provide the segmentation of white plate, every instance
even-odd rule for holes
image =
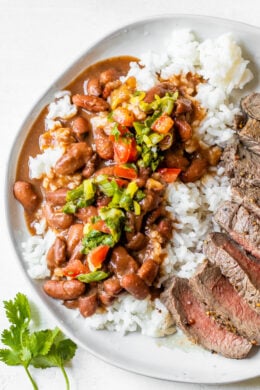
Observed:
[[[178,381],[198,383],[225,383],[254,377],[259,375],[259,363],[260,351],[255,351],[246,359],[240,361],[227,359],[191,345],[184,338],[173,336],[163,339],[155,339],[142,336],[136,333],[123,337],[116,333],[88,330],[84,324],[84,318],[75,318],[72,311],[67,309],[60,305],[54,300],[50,299],[42,292],[40,283],[33,281],[28,277],[28,281],[64,332],[78,344],[100,358],[119,367],[138,373],[158,378]],[[21,128],[11,152],[7,176],[6,199],[9,230],[17,253],[20,264],[26,274],[21,254],[21,243],[28,235],[25,225],[21,208],[11,195],[14,181],[17,162],[17,157],[31,125],[43,107],[52,100],[53,93],[63,88],[87,66],[100,60],[108,57],[120,55],[130,55],[138,57],[140,53],[150,49],[159,50],[162,42],[174,28],[191,28],[201,40],[210,37],[216,37],[223,33],[232,31],[243,50],[243,56],[251,61],[250,67],[255,76],[254,80],[244,92],[258,88],[259,84],[257,69],[260,69],[259,45],[260,39],[260,29],[240,23],[208,17],[185,15],[173,15],[154,18],[138,22],[122,28],[107,36],[92,47],[65,72],[51,87],[31,111]]]

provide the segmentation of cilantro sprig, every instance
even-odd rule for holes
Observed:
[[[9,329],[4,329],[1,335],[1,341],[7,348],[0,349],[0,360],[6,364],[12,366],[22,365],[34,389],[37,390],[38,387],[29,370],[29,366],[31,365],[37,368],[58,367],[60,368],[64,376],[66,384],[66,389],[69,390],[69,380],[64,367],[64,364],[72,359],[75,354],[77,347],[75,343],[69,339],[65,339],[61,332],[58,328],[37,331],[31,332],[30,325],[32,321],[31,309],[27,297],[21,293],[17,293],[14,300],[4,301],[4,305],[6,316],[11,325]]]

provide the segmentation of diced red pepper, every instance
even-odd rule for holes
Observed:
[[[110,234],[111,232],[107,225],[106,224],[103,220],[98,220],[98,221],[91,225],[91,229],[94,230],[95,230],[105,233]]]
[[[88,261],[89,265],[94,267],[95,268],[99,268],[102,264],[106,258],[108,252],[110,248],[110,247],[106,245],[103,245],[99,246],[90,251],[90,252],[88,255]]]
[[[114,147],[114,158],[115,162],[120,163],[135,162],[137,158],[138,155],[136,142],[134,137],[128,128],[124,126],[118,125],[118,129],[120,133],[120,135],[116,136],[112,134],[110,135],[110,139],[113,143]]]
[[[134,162],[136,161],[138,157],[138,154],[136,140],[134,138],[131,141],[131,146],[130,155],[128,161],[128,162],[132,163],[130,162]]]
[[[118,178],[116,178],[114,179],[116,183],[117,183],[119,187],[126,187],[129,183],[129,181],[127,180],[122,179]]]
[[[125,139],[120,137],[117,141],[114,142],[114,160],[118,163],[125,163],[128,161],[130,154],[131,148],[131,144],[129,139]]]
[[[133,126],[133,123],[135,119],[134,114],[126,108],[124,107],[117,107],[113,112],[113,119],[118,123],[124,126],[128,126],[129,127]]]
[[[123,165],[116,165],[114,168],[114,172],[116,176],[123,178],[132,180],[137,178],[137,173],[135,169],[134,168]]]
[[[166,114],[162,114],[158,119],[157,118],[153,124],[152,123],[151,129],[161,134],[167,134],[172,128],[174,124],[174,122],[170,116]]]
[[[125,126],[123,126],[119,124],[117,126],[118,132],[119,130],[120,136],[119,133],[116,137],[114,134],[110,134],[109,137],[109,139],[113,142],[114,142],[119,138],[123,137],[127,134],[131,134],[130,130]]]
[[[157,172],[161,175],[165,182],[169,183],[173,183],[177,178],[181,171],[181,169],[175,168],[162,168],[157,170]]]
[[[115,162],[120,163],[134,162],[137,158],[137,153],[136,142],[133,138],[119,137],[117,141],[114,142],[114,158]]]
[[[62,268],[63,275],[66,276],[74,278],[80,274],[89,273],[90,271],[87,265],[84,265],[81,261],[76,259],[68,263],[68,264],[66,267]]]

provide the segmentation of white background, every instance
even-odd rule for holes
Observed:
[[[3,192],[5,171],[11,146],[15,139],[18,129],[31,107],[49,86],[87,47],[113,29],[141,18],[158,14],[177,13],[197,14],[223,17],[249,23],[260,27],[260,2],[256,0],[184,0],[127,0],[0,0],[0,125],[1,129],[0,150],[0,164],[2,183],[1,187],[0,216],[1,263],[0,274],[0,331],[7,325],[2,306],[2,300],[13,298],[18,291],[25,293],[33,302],[38,304],[44,326],[54,327],[55,323],[49,318],[45,308],[39,303],[31,290],[26,284],[26,280],[17,264],[17,260],[10,243],[5,221]],[[255,389],[260,389],[260,378],[232,385],[212,386],[175,383],[157,380],[129,373],[104,363],[80,348],[68,369],[72,389],[105,390],[140,390],[166,390],[173,389],[180,390]],[[31,387],[21,367],[8,367],[0,362],[0,390],[30,389]],[[60,372],[54,368],[46,370],[32,370],[40,389],[65,389]]]

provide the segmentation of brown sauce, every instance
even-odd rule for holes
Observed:
[[[203,144],[193,135],[193,131],[205,116],[205,111],[194,98],[197,85],[203,80],[197,75],[189,74],[185,76],[176,77],[169,81],[179,90],[178,103],[184,105],[185,110],[179,113],[173,107],[168,117],[172,124],[164,132],[162,127],[156,130],[151,125],[151,129],[171,136],[174,141],[165,149],[160,145],[157,150],[160,158],[153,169],[150,159],[148,165],[138,165],[139,159],[143,159],[143,146],[139,146],[133,123],[122,126],[124,132],[119,132],[120,136],[128,145],[134,142],[136,154],[133,160],[120,161],[116,160],[116,139],[113,133],[114,138],[113,145],[111,135],[103,135],[109,139],[114,157],[106,158],[97,150],[97,138],[95,132],[95,141],[91,130],[85,135],[83,142],[71,133],[66,145],[74,147],[83,147],[84,159],[80,160],[81,156],[77,158],[81,165],[73,166],[74,171],[60,174],[56,165],[53,175],[50,180],[55,184],[55,175],[65,180],[62,185],[56,187],[65,189],[65,197],[68,187],[65,183],[73,181],[73,175],[79,175],[81,184],[85,177],[83,171],[95,153],[99,156],[94,164],[95,168],[90,175],[92,180],[94,174],[106,164],[107,160],[113,158],[113,164],[117,164],[116,168],[122,168],[125,162],[135,163],[136,180],[138,191],[142,193],[143,198],[135,202],[139,208],[139,215],[134,207],[124,209],[120,202],[116,207],[112,202],[112,208],[117,207],[124,210],[124,225],[120,226],[119,240],[109,245],[95,244],[94,250],[105,246],[108,248],[104,260],[104,264],[96,267],[109,272],[111,277],[116,277],[120,282],[120,288],[127,291],[138,299],[143,299],[149,294],[152,300],[159,297],[161,291],[153,283],[165,256],[161,249],[165,247],[171,236],[173,227],[171,217],[165,209],[165,191],[168,181],[157,169],[179,171],[181,180],[185,182],[183,174],[187,173],[195,161],[202,160],[201,168],[195,164],[189,175],[194,178],[200,168],[202,176],[210,165],[217,165],[209,163],[209,147]],[[86,221],[80,218],[78,210],[88,209],[88,205],[81,206],[65,214],[63,204],[51,205],[45,198],[46,189],[43,185],[42,180],[32,180],[29,176],[28,161],[30,156],[34,157],[41,152],[39,142],[41,135],[48,134],[44,139],[46,148],[52,141],[50,133],[45,133],[45,118],[49,108],[45,107],[32,126],[22,148],[17,165],[16,181],[23,181],[32,183],[36,192],[44,202],[32,213],[25,212],[25,217],[30,233],[35,234],[31,223],[42,218],[36,213],[43,213],[50,227],[56,229],[59,235],[63,237],[63,243],[52,246],[49,254],[54,266],[51,270],[52,276],[55,280],[47,280],[45,292],[54,298],[58,297],[50,282],[63,282],[63,278],[71,275],[64,270],[76,261],[78,266],[84,267],[89,260],[93,247],[86,252],[82,251],[82,244],[88,234],[84,233],[84,240],[80,237],[75,248],[79,251],[73,256],[67,249],[67,245],[71,243],[69,229],[74,225],[88,222],[93,231],[111,234],[112,230],[106,225],[107,221],[103,220],[106,230],[102,227],[92,227],[100,221],[101,209],[111,201],[110,195],[104,195],[95,181],[93,185],[95,189],[90,208],[95,209],[99,220],[87,219]],[[110,69],[116,70],[119,76],[127,75],[131,61],[138,61],[135,57],[122,56],[108,59],[90,66],[63,89],[70,90],[72,96],[85,94],[84,86],[86,81],[96,78],[100,78],[101,73]],[[70,299],[64,298],[66,306],[70,308],[79,307],[81,313],[86,313],[86,304],[98,305],[99,309],[111,303],[111,299],[116,299],[117,293],[109,295],[104,287],[103,282],[97,283],[98,291],[96,285],[89,288],[86,293],[81,293],[79,301],[77,296]],[[55,217],[56,213],[71,218],[69,225],[64,226],[58,225],[53,227],[52,222],[47,215],[47,207]],[[92,116],[97,116],[84,109],[80,104],[76,104],[78,109],[77,116],[83,117],[89,122]],[[184,163],[184,168],[167,162],[165,150],[176,157],[175,161]],[[68,120],[59,119],[63,128],[70,128],[73,133],[73,118]],[[135,121],[143,122],[130,110],[120,103],[119,108],[128,110],[133,116]],[[114,173],[108,174],[109,180],[120,180],[121,176]],[[167,117],[163,111],[157,109],[158,119]],[[56,261],[63,249],[65,254],[58,265]],[[185,131],[189,133],[190,128],[190,136],[184,140],[181,133]],[[127,187],[133,178],[124,176]],[[128,99],[133,97],[136,90],[132,88]],[[72,150],[68,148],[65,153],[65,159]],[[113,117],[114,122],[119,126],[123,125]],[[71,170],[71,160],[67,159],[67,164]],[[150,113],[142,112],[149,119]],[[108,107],[102,111],[99,107],[100,112],[109,111]],[[102,102],[109,106],[104,98]],[[95,144],[96,148],[92,148],[91,144]],[[153,277],[151,284],[148,279]],[[163,88],[160,82],[158,88]],[[87,97],[93,100],[93,95]],[[113,108],[112,116],[116,114]],[[116,264],[112,261],[116,257]],[[181,128],[186,125],[186,130]],[[112,281],[109,288],[113,287]],[[126,133],[129,137],[124,138]],[[63,245],[65,239],[65,250]],[[186,108],[184,103],[186,99]]]
[[[27,136],[20,153],[17,166],[16,177],[16,181],[20,180],[30,182],[34,185],[37,195],[42,198],[41,184],[41,180],[33,179],[29,177],[28,161],[30,156],[34,157],[38,154],[41,153],[39,145],[39,138],[45,131],[45,118],[48,112],[48,108],[45,107],[34,122]],[[137,58],[129,56],[120,56],[106,59],[90,66],[63,89],[71,91],[72,95],[77,93],[84,94],[83,85],[86,80],[96,77],[102,72],[108,69],[113,68],[117,70],[122,76],[127,74],[130,62],[137,61],[139,60]],[[25,212],[25,217],[28,229],[33,234],[35,234],[34,229],[30,226],[34,219],[34,214],[32,214]],[[81,116],[89,120],[92,115],[83,109],[79,109],[78,112]],[[87,142],[92,143],[92,133],[90,132],[87,138]],[[71,121],[61,120],[65,127],[70,125]]]
[[[28,165],[28,157],[30,156],[34,157],[40,153],[39,142],[39,136],[45,132],[45,126],[44,119],[48,111],[45,107],[34,122],[24,143],[18,160],[16,176],[16,180],[32,181],[37,186],[39,187],[39,181],[35,180],[33,181],[29,178]],[[101,72],[113,67],[122,75],[126,75],[129,69],[130,62],[137,61],[139,60],[137,58],[128,56],[121,56],[107,59],[90,66],[85,70],[63,89],[70,90],[72,94],[80,93],[84,94],[83,87],[84,81],[98,76]],[[88,118],[92,115],[81,109],[79,113],[84,117]],[[64,121],[64,125],[68,124],[69,126],[70,121]]]

